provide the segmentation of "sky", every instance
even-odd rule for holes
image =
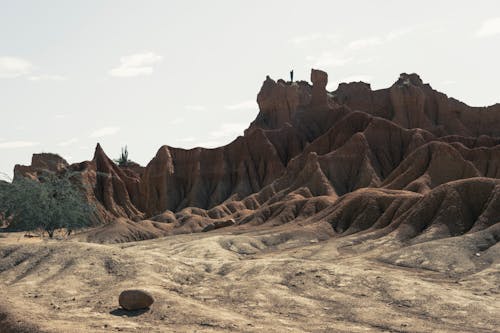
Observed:
[[[324,69],[329,75],[328,90],[335,90],[339,82],[366,81],[376,90],[390,86],[402,72],[416,72],[434,88],[473,106],[485,106],[500,102],[500,1],[400,1],[384,0],[348,1],[260,1],[213,0],[209,1],[141,1],[107,0],[54,1],[0,0],[0,171],[10,177],[15,164],[29,164],[32,153],[50,152],[59,154],[71,163],[92,159],[95,146],[98,141],[111,159],[119,156],[121,147],[127,145],[130,159],[146,165],[164,143],[175,147],[215,147],[229,143],[244,131],[258,113],[256,96],[266,76],[288,79],[290,69],[294,70],[296,80],[309,80],[310,68]]]

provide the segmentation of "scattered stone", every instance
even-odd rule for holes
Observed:
[[[141,290],[124,290],[119,296],[119,302],[120,306],[126,310],[132,311],[133,310],[145,309],[150,307],[153,304],[154,300],[151,294],[145,291]]]

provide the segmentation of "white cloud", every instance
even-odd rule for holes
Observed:
[[[309,55],[305,57],[310,67],[324,69],[341,67],[352,64],[367,64],[373,62],[373,58],[367,58],[357,59],[356,51],[366,48],[385,44],[400,38],[414,31],[419,27],[416,26],[412,26],[391,31],[384,35],[378,36],[372,36],[365,38],[359,39],[346,43],[346,47],[326,50],[318,55]]]
[[[387,41],[391,41],[397,39],[415,31],[416,29],[420,27],[415,26],[411,27],[407,27],[398,29],[390,32],[385,36],[385,40]],[[422,27],[421,25],[420,28]]]
[[[364,59],[360,59],[356,61],[356,64],[360,65],[364,65],[372,63],[375,61],[374,58],[362,58]]]
[[[56,145],[63,147],[69,146],[79,141],[78,140],[77,138],[71,138],[71,139],[61,142],[60,142]]]
[[[247,100],[242,102],[230,105],[225,106],[225,109],[230,110],[242,110],[257,109],[258,107],[258,105],[256,101],[254,100]]]
[[[187,146],[194,147],[214,148],[219,147],[227,143],[229,139],[234,139],[237,135],[242,135],[244,131],[247,127],[247,124],[239,123],[225,123],[220,125],[218,129],[209,133],[209,137],[204,141],[200,141],[196,142],[197,139],[193,137],[188,137],[175,140],[178,142],[183,142],[188,143]]]
[[[28,79],[28,80],[33,81],[65,81],[67,78],[63,76],[59,75],[47,75],[44,74],[40,75],[29,76]]]
[[[500,34],[500,17],[495,18],[489,19],[483,22],[482,22],[481,26],[476,32],[476,36],[479,37],[488,37]]]
[[[358,50],[369,47],[376,46],[388,43],[404,36],[415,31],[418,27],[406,27],[391,31],[383,36],[373,36],[366,38],[355,40],[348,44],[347,48],[351,50]]]
[[[29,62],[23,59],[14,57],[10,57],[4,56],[6,57],[0,57],[0,78],[10,78],[17,77],[29,74],[33,70],[33,65]]]
[[[296,45],[297,45],[317,40],[322,38],[323,35],[319,33],[311,33],[313,34],[306,35],[302,35],[294,37],[291,40],[290,38],[290,42]]]
[[[152,74],[153,70],[153,65],[155,65],[162,61],[163,57],[152,52],[146,52],[144,53],[139,53],[126,56],[120,58],[120,65],[117,67],[109,71],[109,75],[116,77],[132,77],[144,75],[148,75]]]
[[[210,136],[214,138],[221,138],[235,136],[243,134],[243,131],[247,128],[247,124],[239,123],[224,123],[226,124],[222,124],[218,130],[210,132]]]
[[[4,56],[5,57],[0,57],[0,78],[7,78],[24,77],[31,81],[60,81],[67,79],[63,76],[59,75],[37,74],[32,74],[34,69],[34,65],[30,62],[21,58]]]
[[[311,34],[295,36],[288,41],[296,46],[309,45],[310,43],[318,41],[323,42],[336,42],[340,39],[338,35],[332,34],[315,33],[311,33]]]
[[[338,81],[348,83],[353,82],[357,82],[361,81],[367,83],[365,82],[369,82],[372,78],[372,77],[368,75],[364,75],[360,74],[362,75],[354,75],[346,77],[343,78]]]
[[[147,52],[143,53],[139,53],[122,57],[120,60],[122,65],[126,67],[143,67],[149,65],[153,65],[158,63],[163,60],[162,56],[156,54],[152,52]]]
[[[372,46],[374,46],[382,44],[383,42],[382,38],[378,37],[368,37],[370,38],[356,40],[349,43],[348,46],[349,49],[356,50]]]
[[[184,137],[186,138],[181,138],[175,140],[178,142],[192,142],[196,141],[196,138],[194,137]]]
[[[322,68],[341,67],[347,64],[353,60],[349,57],[340,57],[333,52],[324,52],[317,57],[313,56],[307,56],[306,58],[311,64],[312,68]]]
[[[194,145],[194,147],[212,148],[216,148],[222,146],[223,144],[219,141],[205,141],[203,142],[199,142]]]
[[[99,138],[101,137],[113,135],[117,133],[120,129],[119,127],[115,127],[111,126],[112,127],[106,127],[98,129],[91,133],[89,137],[92,138]]]
[[[182,117],[178,117],[174,118],[174,119],[170,121],[170,125],[177,125],[182,123],[186,120]]]
[[[206,110],[206,107],[201,105],[186,105],[185,108],[186,110],[193,111],[202,111]]]
[[[457,83],[457,81],[453,80],[445,80],[441,82],[441,84],[446,85],[452,85]]]
[[[150,67],[118,67],[113,69],[108,73],[112,76],[117,77],[132,77],[152,74],[154,68]]]
[[[39,143],[38,142],[24,141],[11,141],[9,142],[1,142],[0,145],[0,149],[11,149],[20,148],[31,147],[39,145]]]

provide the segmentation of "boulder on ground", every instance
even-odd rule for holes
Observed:
[[[126,310],[133,311],[131,310],[136,310],[148,308],[153,304],[154,300],[151,294],[145,291],[141,290],[124,290],[119,296],[119,302],[120,306]]]

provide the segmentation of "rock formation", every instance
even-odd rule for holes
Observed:
[[[303,223],[307,224],[329,221],[333,234],[344,235],[369,231],[373,238],[395,233],[400,241],[450,236],[486,229],[500,221],[500,211],[498,193],[500,172],[500,103],[486,108],[470,107],[433,89],[416,74],[402,74],[389,89],[372,90],[368,83],[341,83],[336,91],[326,92],[328,77],[324,71],[311,70],[312,86],[304,81],[288,82],[266,78],[257,97],[260,111],[245,133],[226,146],[213,149],[196,148],[188,150],[163,145],[146,167],[135,165],[124,168],[114,165],[98,144],[92,161],[69,165],[55,154],[35,154],[31,166],[16,166],[15,175],[35,178],[44,168],[54,172],[78,172],[80,184],[88,199],[98,207],[96,222],[106,225],[88,234],[89,239],[106,242],[106,232],[112,241],[137,240],[175,233],[206,231],[229,226],[239,227],[266,224]]]
[[[33,154],[31,164],[29,167],[20,165],[16,165],[14,169],[14,178],[23,176],[24,177],[35,178],[39,173],[48,171],[49,172],[55,172],[57,173],[66,170],[69,165],[63,158],[56,154],[46,153],[41,153],[39,154]]]
[[[149,308],[154,302],[154,300],[152,296],[149,292],[141,290],[134,289],[132,290],[126,290],[120,293],[119,298],[119,303],[122,308],[129,311],[145,309]]]
[[[313,84],[311,95],[311,106],[318,109],[323,108],[327,108],[328,104],[327,96],[326,91],[326,86],[328,82],[328,78],[327,73],[320,70],[312,69],[311,74],[311,81]]]

